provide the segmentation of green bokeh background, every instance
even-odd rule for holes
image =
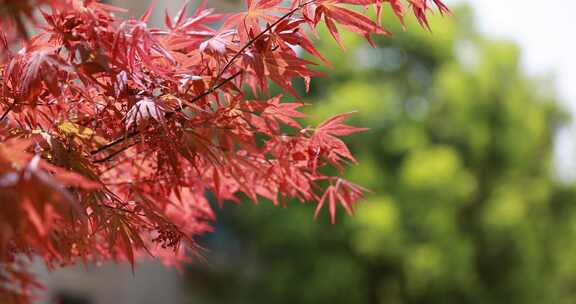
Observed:
[[[286,208],[275,208],[268,201],[256,206],[244,202],[241,206],[229,205],[221,211],[215,234],[202,241],[210,250],[207,264],[197,264],[188,270],[189,303],[530,303],[576,303],[576,189],[573,184],[556,178],[552,168],[553,142],[556,132],[569,118],[560,107],[548,80],[528,78],[519,63],[520,50],[514,43],[493,40],[478,33],[474,24],[473,11],[461,6],[448,18],[433,17],[431,21],[433,33],[420,30],[411,18],[408,22],[408,31],[403,32],[392,15],[384,14],[385,25],[396,34],[393,38],[376,39],[378,48],[371,48],[360,36],[342,33],[347,51],[339,50],[325,30],[321,30],[319,49],[333,64],[333,68],[321,68],[329,77],[313,80],[308,111],[310,124],[316,124],[333,114],[358,110],[351,120],[352,125],[371,128],[368,132],[346,138],[359,162],[346,173],[348,178],[372,190],[352,218],[340,211],[337,225],[331,225],[325,212],[316,222],[312,217],[314,206],[295,203]]]

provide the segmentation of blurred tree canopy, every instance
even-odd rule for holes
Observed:
[[[356,110],[354,125],[372,129],[348,139],[360,163],[348,173],[348,177],[373,191],[351,219],[340,213],[337,225],[329,225],[326,213],[315,222],[310,215],[311,206],[294,204],[283,210],[264,204],[237,211],[235,206],[226,207],[217,233],[205,241],[206,246],[225,256],[208,255],[209,267],[198,265],[189,270],[192,303],[573,303],[576,292],[576,190],[572,184],[555,180],[552,165],[553,140],[557,129],[567,121],[546,81],[528,78],[519,66],[519,48],[511,42],[491,40],[477,33],[470,8],[458,8],[453,17],[432,19],[433,34],[418,30],[413,20],[407,24],[412,30],[405,32],[391,21],[388,26],[397,35],[377,41],[378,48],[366,47],[360,36],[344,35],[348,48],[345,53],[328,40],[326,32],[321,32],[321,50],[335,66],[324,71],[330,77],[315,80],[309,115],[316,123],[332,114]],[[385,15],[383,20],[393,20],[391,15]]]

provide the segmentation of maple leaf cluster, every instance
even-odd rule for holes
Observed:
[[[166,263],[177,263],[200,250],[193,237],[210,231],[215,216],[207,197],[208,193],[219,203],[266,199],[277,205],[288,204],[288,199],[316,203],[316,215],[326,206],[333,223],[338,205],[350,213],[364,191],[361,187],[341,178],[342,170],[356,160],[340,138],[363,130],[343,123],[349,114],[336,115],[316,127],[302,126],[299,120],[305,116],[298,110],[303,104],[293,83],[303,81],[308,89],[312,78],[322,75],[311,68],[315,63],[301,58],[299,49],[329,64],[314,46],[311,36],[322,22],[340,46],[339,27],[362,35],[372,44],[371,35],[390,35],[379,21],[383,5],[388,3],[402,21],[405,6],[409,5],[422,25],[428,27],[429,0],[310,0],[306,1],[246,0],[246,11],[228,15],[216,14],[201,2],[189,16],[186,3],[175,16],[165,15],[165,28],[150,28],[147,23],[151,8],[141,18],[124,20],[117,17],[124,10],[91,0],[0,0],[0,63],[0,248],[0,298],[26,301],[35,283],[22,258],[40,257],[50,269],[80,262],[125,261],[132,262],[141,255],[159,256]],[[283,96],[270,96],[269,88],[273,83],[293,98],[294,102],[283,102]],[[364,8],[375,6],[378,20],[369,19]],[[433,0],[443,14],[449,11],[439,0]],[[36,34],[31,37],[26,31],[26,24],[34,26]],[[42,6],[41,15],[32,13],[37,6]]]

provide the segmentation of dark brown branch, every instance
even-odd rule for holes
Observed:
[[[14,105],[15,104],[11,104],[4,112],[0,118],[0,122],[2,122],[7,116],[12,109]]]
[[[138,134],[138,132],[137,131],[133,131],[106,144],[90,152],[91,155],[94,155],[100,152],[110,148],[128,139],[132,138]]]
[[[137,142],[135,142],[131,144],[124,147],[120,149],[101,159],[97,159],[92,162],[94,163],[102,163],[110,160],[121,153],[125,151],[131,147],[139,143]],[[126,139],[127,138],[122,138],[122,141]]]

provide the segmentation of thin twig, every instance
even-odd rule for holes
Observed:
[[[110,148],[122,142],[127,139],[129,139],[139,134],[138,133],[137,131],[133,131],[114,140],[90,152],[91,155],[94,155],[100,152]]]
[[[217,85],[210,88],[201,94],[196,96],[192,99],[190,101],[186,101],[189,103],[193,103],[203,98],[212,93],[224,85],[240,75],[243,72],[241,71],[236,72],[236,73],[229,77],[224,79],[225,80],[221,82]]]
[[[0,122],[2,122],[7,116],[12,109],[13,108],[13,104],[9,106],[5,111],[0,118]]]
[[[138,144],[138,141],[135,142],[120,149],[101,159],[94,160],[93,163],[100,163],[105,162],[110,160],[121,153],[132,147],[137,144]]]

